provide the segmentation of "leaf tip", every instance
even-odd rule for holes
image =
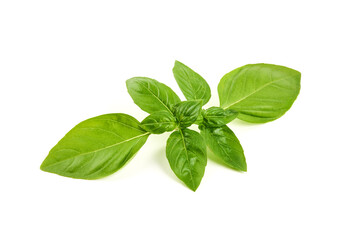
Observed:
[[[45,171],[43,172],[48,172],[47,168],[46,159],[45,159],[40,166],[40,170]]]
[[[40,166],[40,170],[45,171],[42,163]]]
[[[196,192],[196,191],[200,185],[201,181],[201,179],[199,180],[195,180],[195,179],[192,181],[184,181],[185,185],[191,190],[194,192]]]
[[[176,60],[175,61],[174,65],[181,64],[182,64],[180,61]]]
[[[202,106],[204,101],[201,99],[195,99],[197,100],[193,100],[196,105],[201,105]]]
[[[187,185],[191,191],[192,190],[194,192],[196,192],[197,188],[198,190],[199,184],[197,185],[193,184],[191,185]]]
[[[239,165],[233,168],[236,170],[242,172],[247,172],[247,164],[246,163],[244,164]]]
[[[172,70],[174,73],[175,75],[175,72],[177,69],[178,68],[182,65],[183,65],[180,61],[176,60],[175,60],[173,69]]]
[[[129,90],[130,85],[133,80],[133,78],[129,78],[131,79],[127,79],[125,82],[128,92]]]

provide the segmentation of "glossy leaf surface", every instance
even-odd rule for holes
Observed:
[[[179,61],[175,61],[175,64],[173,69],[173,73],[176,80],[180,88],[187,100],[203,100],[202,105],[205,105],[209,100],[211,96],[211,91],[209,86],[205,80],[197,73],[190,68]]]
[[[201,134],[205,140],[207,146],[217,158],[220,161],[228,166],[237,170],[247,171],[247,166],[245,157],[243,149],[239,141],[236,136],[231,129],[225,125],[220,127],[212,127],[200,126]]]
[[[175,117],[172,114],[167,111],[160,111],[151,114],[147,117],[141,122],[140,127],[149,132],[155,134],[160,134],[165,132],[174,130],[175,129],[177,125]]]
[[[219,107],[212,107],[203,111],[202,110],[203,122],[204,124],[211,127],[216,127],[220,126],[225,125],[233,120],[237,117],[238,113],[237,111],[231,109],[227,109],[225,110]]]
[[[202,103],[201,99],[200,101],[186,101],[179,103],[178,104],[174,106],[174,114],[179,124],[182,128],[190,126],[195,122],[200,114]]]
[[[86,179],[96,179],[107,176],[115,172],[134,156],[137,151],[141,148],[146,141],[150,133],[143,130],[139,127],[139,122],[134,118],[128,115],[127,114],[109,114],[103,115],[86,120],[78,124],[65,135],[51,150],[41,166],[42,170],[68,177]]]
[[[198,187],[204,174],[207,162],[206,145],[203,139],[199,133],[192,130],[186,129],[182,129],[172,133],[169,138],[167,142],[166,149],[166,155],[172,170],[180,180],[181,180],[191,189],[195,191]]]
[[[300,91],[300,82],[301,74],[297,71],[286,67],[269,64],[249,64],[231,71],[222,78],[218,86],[218,90],[220,102],[220,106],[225,109],[232,109],[239,112],[238,118],[247,122],[262,123],[274,120],[282,116],[292,105]]]
[[[153,79],[144,77],[134,77],[126,81],[128,92],[132,98],[135,103],[143,110],[151,114],[152,113],[163,110],[167,111],[171,113],[172,106],[180,102],[179,98],[173,90],[164,84],[157,81]]]

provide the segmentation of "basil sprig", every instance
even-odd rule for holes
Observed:
[[[172,132],[166,143],[166,156],[175,175],[193,191],[197,189],[204,175],[207,162],[207,150],[212,152],[218,161],[231,168],[240,171],[247,171],[247,165],[243,149],[234,132],[226,125],[237,118],[247,122],[262,123],[272,121],[282,116],[292,105],[300,91],[300,82],[301,74],[297,71],[286,67],[269,64],[251,64],[235,69],[224,76],[220,81],[218,88],[220,107],[201,108],[209,101],[211,94],[210,88],[206,81],[197,73],[177,60],[173,69],[174,76],[187,101],[182,101],[171,88],[153,79],[144,77],[135,77],[126,81],[127,89],[135,104],[150,114],[141,122],[124,113],[106,114],[83,121],[70,130],[50,151],[48,155],[41,165],[41,170],[72,178],[87,179],[98,179],[114,173],[127,163],[145,143],[150,134],[161,134],[165,132]],[[198,124],[200,133],[187,128],[194,124]]]

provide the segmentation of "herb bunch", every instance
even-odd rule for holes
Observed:
[[[250,64],[236,69],[226,74],[220,81],[218,88],[220,107],[202,108],[211,98],[210,86],[198,73],[176,60],[172,72],[182,92],[187,100],[182,102],[173,90],[164,84],[150,78],[142,77],[135,77],[126,81],[127,89],[135,104],[150,115],[140,122],[131,116],[121,113],[107,114],[88,119],[78,124],[65,135],[50,151],[48,155],[41,165],[41,170],[72,178],[87,179],[98,179],[109,175],[117,171],[134,156],[145,143],[150,134],[161,134],[165,132],[172,132],[166,143],[166,156],[171,168],[177,177],[185,183],[194,192],[198,187],[204,174],[207,161],[207,150],[211,151],[217,160],[238,171],[247,171],[247,165],[243,149],[235,134],[226,124],[237,118],[252,123],[263,123],[275,120],[283,115],[292,105],[300,91],[300,82],[301,74],[297,71],[286,67],[269,64]],[[197,124],[200,132],[189,129],[192,124]]]

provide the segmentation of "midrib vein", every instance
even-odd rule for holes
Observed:
[[[188,151],[185,143],[185,139],[181,129],[179,131],[181,135],[182,140],[186,155],[187,163],[188,161],[189,165],[190,167],[190,162],[188,154]],[[190,168],[189,167],[190,171],[189,171],[190,173],[191,181],[194,187],[194,182],[192,172]]]
[[[167,122],[162,122],[148,123],[140,124],[144,126],[145,124],[147,126],[148,125],[163,124],[167,123],[165,124],[170,123],[176,123],[173,121],[165,121]]]
[[[161,99],[157,97],[149,88],[150,87],[146,87],[146,88],[150,94],[154,96],[170,113],[172,113],[171,110],[166,106],[168,105],[166,105],[160,100]]]
[[[226,109],[227,109],[232,106],[238,103],[252,95],[266,87],[278,81],[282,80],[283,79],[279,79],[268,83],[257,89],[251,93],[238,100],[231,104],[223,108]]]
[[[77,155],[64,159],[55,163],[56,164],[60,163],[61,162],[66,161],[75,157],[77,157],[93,153],[97,153],[95,152],[101,151],[106,149],[111,148],[115,146],[120,145],[124,143],[129,142],[138,138],[148,135],[150,135],[150,133],[144,133],[146,134],[139,135],[135,137],[130,138],[126,140],[113,144],[103,148],[88,152],[87,152]]]

